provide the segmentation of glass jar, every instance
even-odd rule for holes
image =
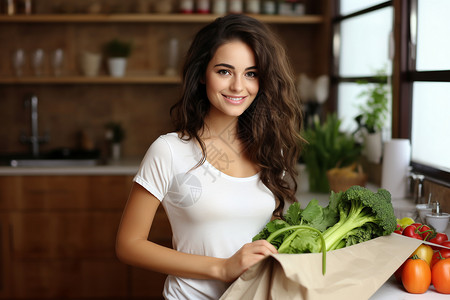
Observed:
[[[227,0],[213,0],[212,7],[212,13],[214,14],[218,14],[222,15],[226,14],[227,10]]]

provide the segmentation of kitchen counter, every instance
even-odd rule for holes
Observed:
[[[449,295],[441,294],[436,291],[432,285],[425,294],[411,294],[405,291],[402,285],[396,282],[394,275],[384,283],[370,299],[371,300],[402,300],[431,299],[449,299]],[[395,214],[397,218],[409,217],[416,218],[416,211],[414,202],[410,199],[392,199]],[[328,204],[329,198],[328,194],[313,193],[305,192],[298,192],[297,197],[303,209],[311,199],[317,199],[320,205],[325,206]],[[366,187],[376,192],[378,187],[370,184]],[[450,226],[447,226],[446,235],[450,236]]]
[[[90,166],[73,166],[51,167],[20,167],[0,166],[0,176],[9,176],[54,175],[135,175],[138,170],[141,158],[129,158],[117,161],[109,161],[105,164]]]

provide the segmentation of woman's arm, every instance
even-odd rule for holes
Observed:
[[[163,273],[182,277],[202,279],[216,279],[228,282],[233,281],[251,266],[259,261],[271,253],[276,253],[277,251],[274,246],[264,240],[256,241],[245,245],[237,252],[231,258],[225,259],[189,254],[183,253],[154,243],[147,240],[157,208],[160,204],[159,200],[137,183],[134,183],[126,206],[124,211],[117,235],[116,246],[116,251],[118,258],[123,262],[135,266]]]

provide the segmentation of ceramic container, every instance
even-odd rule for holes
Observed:
[[[420,220],[422,223],[426,223],[426,215],[432,213],[432,207],[427,204],[417,204],[416,207],[417,212]]]
[[[426,221],[427,225],[430,225],[436,229],[436,231],[441,232],[445,232],[448,225],[450,219],[450,215],[447,213],[443,213],[439,214],[427,214],[426,217]]]

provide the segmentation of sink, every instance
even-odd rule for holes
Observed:
[[[59,148],[39,155],[36,157],[28,153],[13,153],[0,155],[0,165],[16,167],[54,167],[77,166],[93,166],[101,164],[100,153],[98,150],[83,150],[64,148]]]

